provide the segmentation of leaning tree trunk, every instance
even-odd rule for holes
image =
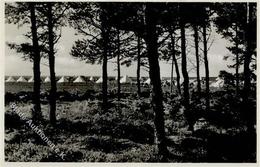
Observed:
[[[31,17],[30,16],[31,22],[31,31],[32,35],[33,51],[33,65],[34,83],[33,89],[34,91],[34,97],[33,99],[34,109],[32,113],[32,116],[34,121],[38,121],[41,120],[42,116],[41,112],[40,95],[41,78],[40,77],[40,53],[38,41],[37,30],[36,24],[35,7],[35,3],[29,3],[30,7],[30,11]]]
[[[50,73],[51,85],[49,102],[50,104],[50,123],[53,125],[57,124],[56,123],[56,93],[57,89],[56,84],[55,67],[55,63],[54,46],[54,40],[53,23],[53,18],[52,7],[52,3],[48,3],[47,5],[48,11],[48,15],[47,13],[48,19],[48,25],[49,49],[49,63]]]
[[[118,49],[117,60],[117,73],[118,71],[117,76],[118,74],[117,79],[118,93],[117,91],[118,95],[118,101],[120,101],[120,94],[121,90],[120,77],[120,30],[118,30],[118,35],[117,33],[118,37],[117,35],[118,40],[117,45]]]
[[[189,126],[189,130],[192,130],[193,128],[192,121],[192,117],[190,113],[190,109],[189,94],[189,78],[187,70],[186,52],[186,46],[185,29],[185,24],[182,18],[180,22],[181,32],[181,44],[182,62],[182,72],[184,80],[183,86],[184,90],[184,105],[185,109],[184,113],[185,115]]]
[[[206,77],[205,75],[206,92],[206,111],[209,111],[210,109],[209,88],[209,68],[208,64],[207,49],[207,37],[206,30],[207,32],[206,27],[206,23],[204,23],[203,28],[203,40],[204,50],[203,48],[204,52],[204,57],[205,69],[205,73]]]
[[[155,132],[155,141],[157,148],[158,153],[161,157],[163,162],[166,159],[168,151],[167,149],[165,132],[164,119],[164,112],[162,100],[163,98],[161,84],[160,74],[160,70],[158,58],[158,42],[157,44],[158,36],[156,30],[156,21],[153,8],[154,9],[156,8],[155,4],[146,4],[146,15],[145,13],[146,19],[146,32],[147,34],[145,40],[146,40],[148,56],[149,66],[149,75],[151,80],[152,94],[152,107],[155,114],[154,116]]]
[[[179,93],[180,95],[181,93],[181,89],[180,78],[180,74],[178,64],[176,57],[175,55],[174,59],[175,67],[176,75],[177,89]]]
[[[199,62],[200,64],[199,59],[199,46],[198,33],[198,29],[197,25],[195,25],[193,26],[194,32],[194,38],[195,48],[196,64],[197,68],[196,66],[197,80],[197,90],[200,96],[201,93],[201,89],[200,76],[200,66]]]
[[[141,88],[140,79],[140,75],[141,59],[141,41],[139,33],[137,36],[137,93],[140,98],[141,92]]]
[[[177,88],[178,91],[180,95],[181,93],[181,89],[180,78],[180,74],[178,64],[176,57],[177,56],[172,57],[174,58],[175,68],[176,74]]]
[[[172,70],[171,78],[172,78],[171,80],[173,80],[173,67],[174,65],[175,66],[176,75],[177,89],[179,94],[181,94],[180,78],[180,74],[178,64],[176,57],[175,42],[175,37],[171,34],[173,33],[171,29],[170,31],[171,31],[170,33],[171,39],[172,49],[171,47],[172,51]],[[173,62],[175,64],[173,65]],[[174,81],[170,81],[172,82]]]

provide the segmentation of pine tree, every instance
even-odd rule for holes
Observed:
[[[33,88],[34,95],[33,102],[34,105],[32,114],[33,120],[37,122],[41,120],[42,118],[40,96],[41,79],[40,78],[40,61],[42,56],[41,54],[42,48],[39,44],[39,36],[38,38],[39,33],[38,32],[39,26],[37,26],[36,13],[36,5],[39,3],[24,3],[18,2],[11,4],[7,3],[5,7],[5,15],[7,23],[11,23],[16,24],[19,26],[22,26],[26,24],[30,24],[31,28],[31,31],[24,35],[28,38],[32,40],[32,43],[24,43],[20,44],[8,43],[8,45],[11,49],[15,49],[18,53],[20,53],[24,54],[24,60],[28,60],[33,62],[33,75],[34,79]]]

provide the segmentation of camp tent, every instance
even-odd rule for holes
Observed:
[[[211,85],[210,83],[210,87],[212,87],[219,88],[224,86],[224,80],[218,77],[215,82],[214,81]]]
[[[125,76],[120,79],[120,83],[131,83],[132,81],[127,75]]]
[[[171,83],[171,79],[167,79],[166,82]],[[173,79],[173,81],[174,81],[174,80]]]
[[[75,83],[84,83],[85,82],[83,78],[80,76],[79,76],[72,82]]]
[[[27,80],[22,76],[20,76],[16,82],[27,82]]]
[[[47,76],[44,81],[44,83],[49,83],[51,81],[49,76]]]
[[[8,82],[16,82],[16,80],[11,76],[5,81]]]
[[[92,75],[89,80],[92,81],[94,81],[94,77]]]
[[[9,77],[6,81],[7,82],[15,82],[16,81],[13,77]]]
[[[27,81],[31,83],[34,82],[34,77],[32,77]]]
[[[63,76],[58,80],[58,83],[67,83],[68,81],[68,79]]]
[[[146,84],[150,84],[151,82],[150,78],[149,78],[143,83]]]
[[[103,80],[101,76],[96,82],[97,83],[103,83]]]

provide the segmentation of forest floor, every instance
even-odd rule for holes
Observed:
[[[10,104],[5,106],[5,160],[11,162],[35,162],[39,161],[50,162],[62,161],[69,162],[159,162],[159,157],[155,154],[153,112],[151,107],[149,98],[136,99],[127,97],[129,98],[122,98],[120,104],[116,100],[110,101],[110,105],[108,111],[104,113],[100,107],[101,102],[97,99],[77,101],[57,101],[57,124],[55,128],[48,124],[49,110],[48,104],[42,104],[42,110],[44,121],[38,125],[48,139],[55,144],[55,148],[64,154],[64,157],[58,154],[45,142],[33,130],[25,121],[31,119],[31,114],[32,104],[28,102],[21,102],[17,103],[18,108],[25,116],[27,120],[21,120],[19,116],[11,110]],[[167,138],[168,149],[170,153],[168,159],[169,162],[255,162],[256,158],[256,134],[247,132],[246,128],[241,122],[222,126],[221,120],[229,120],[229,115],[224,114],[209,116],[203,123],[196,121],[196,131],[192,132],[188,130],[182,107],[177,107],[178,97],[174,99],[164,102],[165,114],[165,127]],[[235,112],[230,117],[234,118],[239,117]],[[193,110],[197,110],[195,106]],[[220,118],[213,120],[216,117]]]

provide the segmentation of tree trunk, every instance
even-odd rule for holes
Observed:
[[[173,33],[171,29],[170,31],[171,31],[170,33],[171,37],[172,49],[171,47],[172,51],[172,72],[171,76],[173,81],[173,67],[174,65],[175,66],[176,75],[177,89],[179,94],[181,94],[180,78],[180,76],[178,64],[176,57],[175,44],[175,37],[171,34]],[[174,64],[173,66],[173,61],[174,63]],[[171,82],[173,82],[172,80]]]
[[[177,85],[177,89],[179,93],[180,95],[181,93],[181,89],[180,78],[180,74],[178,64],[176,57],[174,57],[175,66],[176,76]]]
[[[236,46],[236,95],[240,94],[239,93],[239,57],[238,48],[239,50],[238,46],[239,48],[238,44],[239,46],[238,35],[238,26],[236,23],[235,27],[236,33],[236,42],[235,40]]]
[[[246,54],[244,60],[244,92],[244,97],[243,97],[245,102],[247,102],[250,89],[250,70],[249,66],[251,61],[252,47],[252,45],[250,33],[250,24],[252,16],[252,14],[250,10],[250,2],[247,6],[248,9],[246,9],[250,11],[248,11],[247,22],[246,39]]]
[[[248,9],[247,16],[247,25],[245,33],[246,39],[246,53],[244,59],[244,79],[243,98],[243,107],[244,112],[243,114],[248,126],[248,131],[255,131],[253,125],[255,124],[256,120],[256,115],[249,110],[247,109],[251,108],[249,102],[250,88],[251,84],[250,79],[250,66],[251,58],[253,51],[253,45],[252,41],[253,37],[252,36],[252,32],[250,31],[250,27],[252,23],[252,8],[253,3],[248,3],[247,6],[247,11]]]
[[[118,38],[117,36],[118,40],[118,49],[117,62],[117,66],[118,78],[117,76],[118,80],[117,78],[118,91],[117,94],[118,92],[118,101],[120,101],[120,94],[121,90],[120,77],[120,30],[118,30]]]
[[[50,123],[53,125],[57,124],[56,123],[56,93],[57,89],[56,84],[55,67],[55,63],[54,46],[54,37],[53,26],[53,22],[52,3],[47,3],[48,11],[48,25],[49,49],[49,61],[50,75],[51,85],[49,102],[50,104]]]
[[[207,37],[206,30],[207,32],[206,27],[206,23],[204,23],[203,28],[203,37],[204,53],[204,57],[205,69],[205,73],[206,77],[205,75],[206,92],[206,111],[209,111],[210,110],[210,106],[209,91],[209,68],[208,64],[207,49]]]
[[[171,79],[170,88],[170,92],[172,95],[173,91],[173,80],[174,82],[173,78],[174,64],[174,59],[173,58],[175,53],[172,53],[172,57],[171,68],[171,77],[170,81]],[[172,48],[174,48],[174,47],[173,45]],[[174,49],[172,50],[175,51]]]
[[[193,26],[194,32],[194,38],[195,48],[196,64],[197,68],[196,66],[197,80],[197,90],[200,96],[201,92],[201,88],[200,77],[200,71],[199,56],[199,46],[198,33],[198,29],[197,25],[195,25]]]
[[[155,141],[157,148],[158,153],[161,157],[162,159],[160,160],[165,161],[167,156],[168,151],[167,149],[165,133],[164,118],[164,112],[162,100],[163,98],[161,84],[160,74],[160,70],[158,58],[158,42],[157,44],[158,36],[156,30],[156,21],[153,9],[157,8],[156,7],[155,4],[150,3],[146,5],[146,9],[145,13],[146,19],[146,36],[145,40],[146,40],[148,56],[149,66],[149,75],[151,80],[152,94],[152,107],[155,114],[154,116],[155,132]]]
[[[102,43],[103,47],[103,57],[102,74],[102,80],[103,78],[102,87],[102,96],[103,100],[102,107],[103,111],[107,111],[108,104],[107,91],[107,80],[108,78],[107,73],[107,69],[108,53],[109,47],[108,49],[109,35],[109,29],[107,23],[107,17],[105,13],[105,9],[102,9],[101,18],[101,34],[103,41]]]
[[[183,86],[184,88],[184,105],[185,109],[184,113],[186,117],[189,126],[189,130],[192,130],[193,128],[192,119],[191,119],[192,117],[189,110],[190,110],[189,94],[189,78],[187,70],[186,52],[186,45],[185,28],[185,24],[182,18],[181,19],[180,23],[181,31],[181,44],[182,62],[182,72],[184,80]]]
[[[105,110],[106,112],[107,106],[107,77],[108,79],[107,74],[107,55],[103,53],[103,58],[102,73],[102,80],[103,78],[102,87],[102,92],[103,102],[102,107],[103,105],[103,110]]]
[[[170,30],[171,42],[171,51],[172,55],[171,70],[171,82],[170,87],[171,85],[170,92],[173,93],[173,80],[174,82],[173,77],[174,66],[175,52],[175,40],[172,34],[172,30]]]
[[[177,89],[179,94],[181,94],[181,89],[180,78],[180,74],[178,64],[176,57],[174,57],[175,68],[176,74]]]
[[[141,89],[140,78],[140,74],[141,58],[141,41],[139,33],[137,36],[137,93],[140,98],[141,93]]]
[[[31,17],[30,16],[31,22],[31,31],[32,35],[33,51],[33,65],[34,83],[33,89],[34,91],[34,97],[33,99],[34,109],[32,113],[32,116],[34,121],[38,121],[42,119],[41,107],[40,100],[40,89],[41,85],[40,70],[40,53],[38,41],[37,30],[36,24],[35,7],[35,3],[29,3],[30,7],[30,11]]]

